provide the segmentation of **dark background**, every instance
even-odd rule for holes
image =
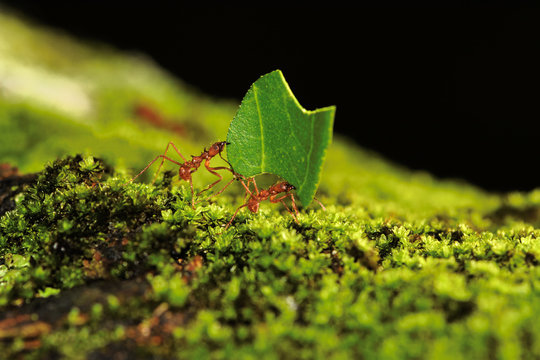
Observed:
[[[522,6],[433,7],[413,6],[407,8],[394,6],[355,8],[290,8],[282,4],[266,9],[226,8],[189,8],[156,2],[79,2],[0,0],[25,16],[83,38],[109,43],[121,49],[146,53],[180,79],[210,95],[241,100],[251,83],[261,75],[278,68],[282,70],[298,100],[307,110],[337,104],[335,131],[407,167],[426,170],[440,177],[458,177],[492,191],[529,190],[539,186],[538,168],[540,117],[538,105],[540,74],[538,10]]]

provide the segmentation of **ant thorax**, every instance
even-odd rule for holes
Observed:
[[[258,195],[257,198],[260,200],[258,201],[263,201],[267,199],[270,196],[275,194],[272,193],[272,189],[268,189],[270,190],[261,190]]]
[[[203,154],[202,154],[198,156],[193,156],[192,154],[192,158],[191,160],[184,163],[184,166],[191,169],[196,170],[199,168],[203,161],[204,160],[209,158],[207,157],[204,152]]]

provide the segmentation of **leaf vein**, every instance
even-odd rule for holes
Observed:
[[[294,130],[295,128],[293,123],[291,119],[289,111],[287,109],[287,100],[286,95],[282,93],[282,97],[284,105],[284,107],[286,110],[285,112],[287,116],[288,121],[292,130],[291,133],[293,137],[300,146],[300,148],[302,148],[302,144],[300,140],[297,136],[295,131]]]
[[[256,104],[259,120],[260,129],[261,147],[261,171],[264,171],[265,167],[265,154],[264,141],[263,126],[261,113],[257,94],[257,90],[255,84],[253,86],[254,97]]]
[[[310,163],[311,155],[313,149],[314,141],[314,126],[315,118],[312,114],[312,116],[310,116],[311,124],[311,136],[310,147],[308,152],[307,157],[306,169],[304,179],[300,187],[302,189],[304,185],[307,180],[309,172]]]

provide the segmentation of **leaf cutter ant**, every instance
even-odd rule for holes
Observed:
[[[196,156],[192,155],[192,159],[188,161],[179,151],[173,142],[169,142],[163,154],[156,156],[145,168],[128,182],[132,182],[143,173],[156,161],[161,157],[161,162],[152,182],[153,184],[166,159],[167,160],[179,166],[179,171],[178,173],[180,178],[190,183],[192,198],[192,206],[194,209],[194,190],[193,186],[192,175],[200,166],[203,162],[206,169],[212,174],[220,178],[198,193],[197,196],[208,190],[220,182],[224,178],[216,170],[228,170],[235,175],[236,173],[230,167],[210,167],[210,160],[217,155],[230,165],[228,161],[224,159],[222,155],[225,145],[230,144],[225,141],[213,143],[208,150],[205,148],[201,155]],[[170,146],[172,146],[178,155],[184,160],[183,164],[166,156]],[[222,193],[223,189],[218,193]],[[225,186],[226,188],[230,183]]]
[[[249,197],[245,203],[239,207],[238,207],[230,221],[226,225],[225,229],[226,231],[234,219],[242,208],[247,207],[252,213],[257,213],[261,202],[268,199],[272,203],[277,203],[281,202],[298,224],[297,216],[298,212],[294,196],[290,191],[295,190],[295,187],[291,184],[287,182],[280,182],[273,185],[268,188],[259,191],[254,178],[247,179],[247,185],[242,179],[240,181],[246,191],[246,198]],[[291,211],[284,201],[286,197],[290,197],[294,211]],[[249,188],[250,183],[253,183],[255,190],[253,193]],[[285,195],[281,196],[279,195],[285,192]]]
[[[241,178],[246,179],[245,177],[232,171],[235,176],[231,182],[236,179],[240,180],[242,185],[246,191],[245,203],[239,207],[237,209],[230,220],[226,225],[224,230],[227,230],[238,213],[242,208],[247,207],[252,213],[257,213],[261,202],[269,199],[271,203],[277,203],[281,202],[294,219],[297,224],[299,219],[297,218],[298,212],[294,195],[291,191],[296,189],[295,186],[285,181],[274,184],[267,189],[259,190],[253,177],[247,179],[247,185]],[[290,197],[294,212],[288,207],[284,200],[286,197]],[[325,207],[315,196],[314,198],[324,211],[326,211]],[[250,183],[253,183],[256,192],[252,192],[249,188]],[[285,195],[281,196],[279,195],[285,192]],[[224,190],[223,188],[220,193]]]

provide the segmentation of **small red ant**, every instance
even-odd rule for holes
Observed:
[[[245,177],[232,171],[235,177],[230,181],[239,180],[246,191],[246,198],[249,197],[245,203],[239,207],[237,209],[230,220],[226,225],[224,230],[227,230],[238,213],[242,208],[247,207],[252,213],[257,213],[261,202],[269,199],[271,203],[278,203],[280,201],[298,224],[298,211],[293,193],[289,191],[296,190],[295,186],[285,181],[277,183],[271,186],[266,190],[259,190],[253,177],[247,179],[247,185],[241,178],[246,179]],[[290,197],[294,213],[290,209],[284,201],[286,197]],[[255,193],[251,192],[248,185],[252,182],[255,188]],[[315,196],[314,198],[324,211],[326,211],[325,207]],[[285,195],[278,197],[280,193],[285,193]],[[224,190],[222,189],[220,193]]]
[[[259,191],[254,178],[249,178],[247,181],[247,185],[243,180],[239,180],[246,190],[246,197],[249,196],[248,200],[236,210],[233,216],[224,229],[227,230],[235,217],[242,208],[247,207],[252,213],[257,213],[261,202],[269,199],[271,203],[276,203],[281,202],[292,216],[297,223],[298,223],[297,217],[298,213],[294,196],[290,191],[295,190],[295,187],[291,184],[287,182],[280,182],[271,186],[266,190]],[[288,197],[291,198],[294,214],[289,208],[283,200]],[[254,193],[250,191],[249,186],[251,182],[254,184],[255,189]],[[285,193],[285,195],[278,197],[280,193]]]
[[[231,144],[225,141],[213,143],[207,151],[206,147],[200,156],[192,156],[192,160],[187,161],[177,148],[173,142],[169,142],[164,153],[157,156],[139,173],[128,182],[132,182],[143,173],[156,161],[160,158],[162,159],[161,163],[157,170],[152,183],[156,180],[157,176],[163,165],[165,160],[167,160],[179,166],[179,177],[184,180],[189,182],[190,184],[192,195],[192,207],[194,207],[194,191],[192,177],[192,173],[198,170],[203,161],[206,168],[210,173],[220,178],[198,193],[199,196],[202,192],[209,190],[224,178],[215,170],[227,170],[234,174],[233,175],[237,174],[231,168],[225,167],[210,167],[210,160],[217,155],[230,165],[227,160],[224,159],[221,154],[224,149],[225,145]],[[169,146],[172,146],[177,153],[184,161],[183,164],[166,156]],[[222,193],[223,189],[218,193]]]

